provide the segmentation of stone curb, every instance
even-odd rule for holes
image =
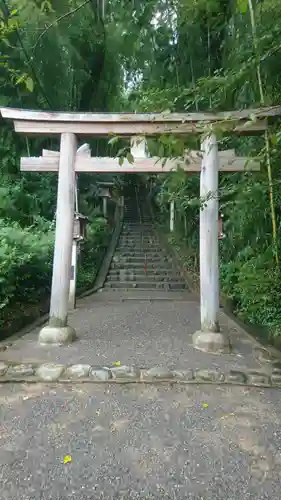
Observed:
[[[281,388],[281,369],[274,369],[270,375],[261,371],[246,370],[248,371],[230,370],[227,372],[222,372],[218,370],[208,370],[202,369],[194,370],[190,369],[182,370],[170,370],[166,367],[156,366],[148,369],[125,365],[121,366],[101,367],[97,367],[84,364],[66,365],[51,363],[27,363],[17,364],[14,362],[0,362],[0,383],[14,383],[18,382],[33,383],[39,382],[78,383],[116,383],[120,384],[137,383],[160,383],[197,384],[220,384],[253,386],[256,387]]]

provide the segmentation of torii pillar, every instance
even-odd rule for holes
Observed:
[[[39,335],[39,343],[60,345],[72,342],[76,337],[76,333],[74,329],[67,324],[69,295],[71,272],[72,248],[72,244],[74,217],[75,183],[75,165],[77,146],[77,140],[75,134],[71,133],[61,133],[59,165],[58,177],[57,208],[55,239],[55,245],[53,265],[52,285],[49,322],[48,325],[42,328]]]
[[[228,334],[220,331],[219,320],[219,260],[218,231],[219,227],[218,214],[218,190],[219,160],[217,140],[215,134],[211,134],[203,140],[201,147],[203,154],[200,177],[200,201],[202,205],[200,208],[200,311],[201,329],[193,334],[193,343],[194,347],[206,352],[229,352],[230,348],[230,340]]]

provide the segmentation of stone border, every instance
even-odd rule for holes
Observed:
[[[212,370],[200,369],[196,370],[188,369],[176,369],[170,370],[165,367],[157,366],[149,368],[140,368],[133,366],[122,365],[124,366],[97,367],[84,364],[64,365],[52,363],[23,363],[19,364],[8,362],[0,362],[0,383],[34,383],[38,382],[45,383],[51,382],[64,383],[116,383],[120,384],[135,383],[147,383],[208,384],[222,384],[271,388],[281,388],[281,369],[273,368],[271,375],[260,371],[249,370],[245,371],[235,370],[230,370],[227,372],[222,372],[218,370]]]

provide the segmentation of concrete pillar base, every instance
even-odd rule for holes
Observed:
[[[231,345],[230,340],[227,334],[220,332],[214,333],[216,332],[210,332],[196,331],[193,335],[192,339],[193,339],[193,347],[204,352],[217,354],[224,353],[229,353],[231,350]]]
[[[62,327],[58,327],[47,325],[40,330],[39,337],[39,343],[42,345],[52,344],[55,345],[62,345],[72,343],[77,338],[75,330],[71,326]]]

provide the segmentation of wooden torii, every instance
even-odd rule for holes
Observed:
[[[281,106],[268,108],[219,113],[168,113],[164,114],[102,113],[64,113],[35,111],[7,108],[0,108],[2,117],[13,120],[15,131],[26,135],[37,136],[60,136],[60,152],[43,151],[41,158],[21,158],[21,170],[41,172],[58,171],[57,213],[49,324],[40,331],[39,340],[41,344],[51,343],[59,345],[70,342],[76,338],[76,333],[68,324],[68,305],[74,213],[75,175],[80,172],[153,173],[167,172],[181,167],[187,172],[200,172],[200,197],[206,201],[200,212],[200,296],[201,330],[193,335],[194,347],[212,352],[229,350],[229,340],[227,335],[220,331],[218,318],[219,312],[219,268],[218,245],[218,172],[242,171],[246,169],[259,170],[259,163],[253,159],[236,157],[233,150],[219,152],[215,131],[217,127],[225,134],[250,135],[263,134],[268,126],[268,120],[281,114]],[[147,158],[144,137],[175,133],[177,135],[197,134],[204,136],[201,149],[203,158],[196,152],[187,153],[184,159],[167,160],[163,166],[161,158]],[[77,153],[77,138],[88,136],[104,137],[113,134],[131,139],[131,151],[134,157],[133,165],[125,160],[121,167],[117,158],[92,158],[88,150]]]

